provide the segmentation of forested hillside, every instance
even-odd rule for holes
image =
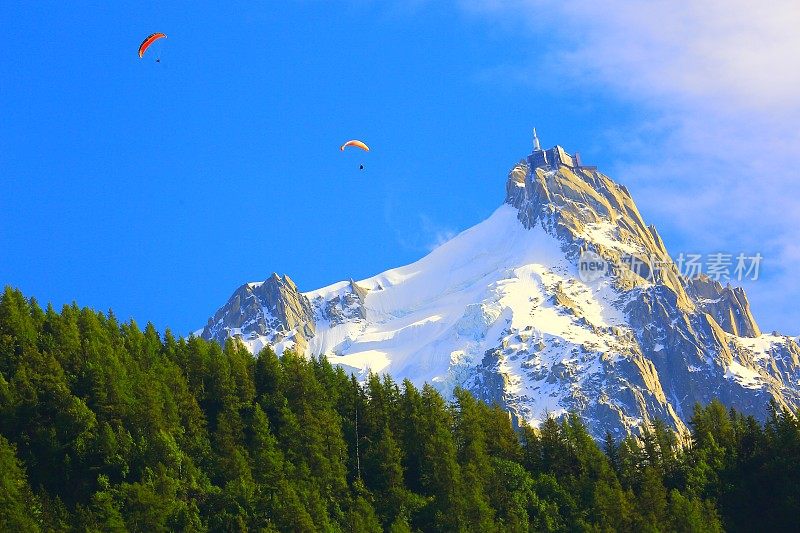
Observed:
[[[695,531],[792,529],[800,515],[800,425],[794,414],[775,411],[763,424],[714,403],[694,410],[691,445],[679,449],[674,434],[658,423],[641,436],[597,445],[576,416],[515,431],[505,411],[482,403],[460,390],[451,405],[432,388],[372,375],[363,385],[326,361],[263,350],[255,358],[242,346],[231,341],[224,347],[196,338],[183,339],[104,314],[73,305],[56,312],[7,287],[0,301],[0,531],[584,531]]]

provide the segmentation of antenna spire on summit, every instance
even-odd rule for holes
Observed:
[[[541,150],[540,143],[536,132],[536,128],[534,126],[533,131],[533,147],[535,151],[537,151]]]

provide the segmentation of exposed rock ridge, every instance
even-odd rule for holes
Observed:
[[[687,291],[691,296],[700,310],[711,315],[726,332],[743,337],[758,337],[761,333],[759,328],[750,310],[749,302],[745,293],[741,287],[722,286],[719,282],[705,275],[688,280]]]
[[[655,228],[645,225],[627,189],[597,171],[580,168],[532,168],[528,157],[512,169],[506,184],[506,202],[518,209],[520,222],[529,229],[537,225],[560,239],[566,252],[574,258],[586,250],[592,250],[612,264],[611,273],[635,339],[630,360],[636,362],[641,380],[647,385],[639,390],[650,390],[655,403],[639,413],[674,412],[673,425],[680,428],[679,418],[685,418],[695,402],[706,403],[716,397],[737,408],[763,417],[769,398],[784,406],[796,405],[800,373],[797,363],[798,346],[792,338],[778,336],[766,343],[775,359],[764,365],[764,354],[749,352],[738,338],[755,338],[761,335],[743,288],[725,287],[706,276],[690,279],[681,277]],[[568,309],[572,304],[557,291],[553,301]],[[638,269],[632,269],[622,258],[638,261]]]
[[[317,310],[317,314],[321,319],[326,320],[333,326],[341,324],[349,320],[362,320],[366,319],[365,299],[368,291],[367,289],[358,285],[352,278],[343,289],[339,291],[333,296],[326,299],[321,296],[317,296],[312,303]]]
[[[266,335],[270,344],[276,344],[290,338],[297,350],[304,351],[315,330],[314,314],[308,298],[299,292],[294,282],[287,276],[281,277],[274,272],[271,277],[262,283],[248,283],[237,289],[229,300],[208,322],[200,336],[206,339],[224,343],[227,337],[237,337],[245,339]]]
[[[654,227],[645,224],[627,189],[596,170],[562,167],[555,169],[531,168],[529,158],[520,162],[509,175],[506,187],[506,202],[519,210],[519,221],[529,229],[538,223],[547,231],[562,240],[566,252],[576,259],[584,250],[592,250],[621,271],[615,280],[619,288],[625,290],[638,286],[646,286],[649,280],[665,285],[676,293],[681,310],[691,311],[695,306],[686,294],[676,268],[669,256],[661,238]]]

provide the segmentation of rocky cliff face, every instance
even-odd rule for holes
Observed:
[[[688,280],[680,275],[655,228],[645,224],[627,190],[601,173],[587,168],[535,168],[529,157],[514,167],[507,178],[505,204],[485,221],[455,237],[418,262],[357,282],[349,281],[301,294],[290,280],[274,275],[264,283],[242,285],[204,328],[203,337],[220,341],[236,335],[255,352],[269,343],[279,351],[289,347],[315,355],[323,355],[354,373],[389,372],[397,379],[408,378],[417,383],[431,382],[447,395],[457,386],[465,387],[486,401],[502,403],[516,418],[536,424],[548,413],[559,414],[574,409],[587,419],[593,434],[629,432],[658,417],[683,432],[695,402],[705,403],[716,397],[729,405],[762,418],[770,398],[783,406],[800,407],[800,348],[794,338],[761,334],[744,292],[703,277]],[[600,275],[586,276],[581,261],[589,255],[606,266]]]
[[[262,347],[267,344],[284,348],[293,348],[302,352],[308,345],[307,340],[314,336],[314,318],[309,299],[299,292],[293,281],[287,276],[281,277],[274,273],[264,282],[248,283],[238,288],[229,300],[208,322],[201,334],[203,338],[216,341],[223,344],[228,337],[234,337],[244,340],[260,342]]]
[[[687,291],[700,310],[711,315],[724,331],[738,336],[755,338],[760,336],[760,331],[750,311],[749,302],[743,289],[739,287],[723,287],[720,283],[705,276],[688,279]]]

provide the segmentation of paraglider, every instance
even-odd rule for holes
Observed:
[[[139,58],[143,58],[145,52],[156,40],[168,37],[163,33],[158,32],[150,35],[142,42],[138,50]],[[157,58],[156,62],[160,62],[160,58]]]
[[[344,151],[346,147],[356,147],[361,149],[365,151],[369,151],[370,149],[366,144],[359,140],[350,140],[343,144],[340,148],[341,151]]]
[[[340,148],[341,151],[344,151],[346,147],[354,147],[359,148],[367,152],[371,149],[363,142],[359,140],[350,140],[343,144]],[[359,170],[364,170],[364,166],[363,163],[359,165]]]

